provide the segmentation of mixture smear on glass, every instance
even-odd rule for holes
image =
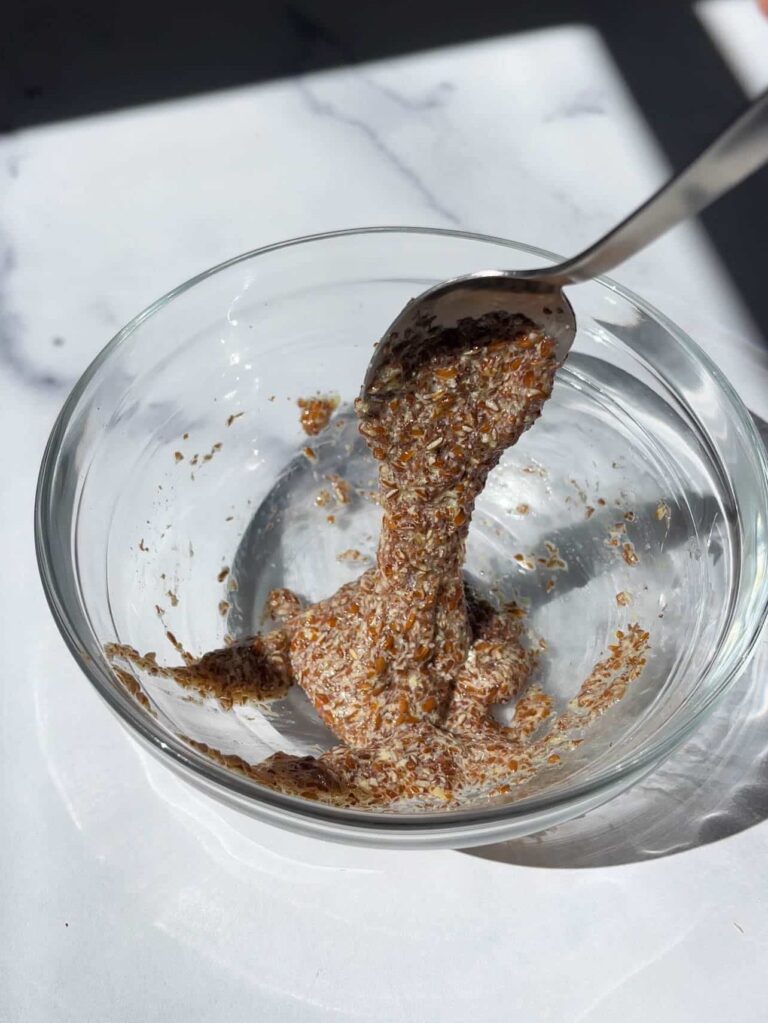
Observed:
[[[168,668],[122,644],[107,648],[112,662],[128,662],[220,701],[222,705],[281,699],[292,685],[299,685],[340,744],[320,755],[299,757],[279,752],[257,765],[195,743],[209,756],[275,790],[347,807],[384,807],[413,802],[423,807],[457,805],[474,797],[505,794],[578,744],[584,729],[622,695],[644,667],[649,635],[637,623],[626,626],[565,709],[556,714],[553,699],[534,681],[539,651],[528,647],[519,607],[493,607],[469,589],[463,577],[465,546],[475,501],[500,457],[538,417],[552,389],[556,367],[555,344],[524,317],[496,313],[437,332],[428,322],[395,346],[356,405],[359,427],[378,465],[379,496],[383,517],[375,566],[325,600],[307,607],[289,590],[273,590],[267,605],[274,629],[195,659],[184,653],[184,666]],[[504,726],[492,714],[493,707],[514,702],[514,718]]]

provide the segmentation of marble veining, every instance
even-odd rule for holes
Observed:
[[[400,107],[408,110],[420,112],[435,110],[444,106],[450,93],[454,91],[455,87],[454,83],[447,81],[438,82],[433,88],[429,89],[423,97],[411,97],[384,83],[373,76],[358,71],[359,78],[366,82],[369,86],[385,95]]]
[[[606,110],[598,95],[586,92],[575,96],[560,105],[550,113],[546,114],[543,119],[546,124],[560,119],[577,118],[588,116],[602,116],[606,114]]]
[[[307,79],[298,79],[297,84],[298,90],[313,113],[322,117],[327,117],[341,124],[351,127],[361,134],[383,159],[401,175],[418,193],[424,201],[428,209],[450,224],[460,226],[460,218],[440,201],[420,176],[384,139],[381,132],[366,120],[341,110],[339,106],[327,99],[321,98]],[[409,110],[430,110],[442,105],[431,98],[426,101],[426,106],[416,105],[415,101],[407,101],[392,90],[378,86],[378,91],[392,101]],[[368,80],[360,78],[359,84],[371,85]]]
[[[14,250],[0,235],[0,371],[5,371],[16,383],[35,390],[46,392],[60,392],[68,389],[74,381],[68,381],[51,370],[39,367],[28,355],[24,342],[24,330],[22,318],[10,308],[8,280],[13,271],[15,263]]]

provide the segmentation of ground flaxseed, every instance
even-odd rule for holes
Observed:
[[[552,697],[531,681],[539,652],[524,644],[524,610],[513,604],[497,610],[470,591],[462,576],[467,534],[476,498],[501,455],[535,421],[551,391],[556,367],[555,344],[521,317],[492,314],[438,333],[428,326],[401,340],[356,405],[361,431],[379,467],[379,503],[384,513],[375,566],[328,598],[305,609],[290,590],[274,590],[267,600],[267,612],[278,625],[273,631],[207,654],[196,663],[170,669],[128,647],[112,646],[107,654],[219,700],[223,706],[282,697],[292,684],[300,686],[341,744],[316,758],[277,753],[258,765],[190,742],[207,755],[265,785],[284,792],[345,806],[387,806],[407,799],[431,806],[462,801],[470,793],[503,794],[580,742],[577,734],[617,699],[643,668],[649,635],[635,624],[616,634],[617,640],[565,710],[556,714]],[[310,435],[321,432],[335,406],[318,410],[319,399],[300,400],[303,427]],[[551,571],[567,568],[556,547],[548,542],[538,561]],[[503,726],[491,714],[492,707],[516,701],[512,723]],[[337,501],[350,492],[330,479]],[[518,555],[519,564],[535,569],[534,556]],[[624,536],[617,528],[608,542],[617,547]],[[522,471],[545,475],[541,466],[528,465]],[[339,557],[351,561],[358,552],[349,550]]]

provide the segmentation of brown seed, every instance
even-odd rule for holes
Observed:
[[[333,413],[340,401],[337,396],[330,397],[300,398],[297,403],[301,411],[300,420],[303,430],[309,435],[317,435],[327,426]]]
[[[631,542],[625,542],[622,546],[622,555],[625,562],[632,567],[636,566],[639,562],[639,558]]]

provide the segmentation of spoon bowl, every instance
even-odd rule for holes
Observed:
[[[432,287],[408,303],[384,335],[384,341],[378,344],[368,368],[363,386],[366,393],[370,390],[384,362],[397,353],[399,344],[406,343],[413,332],[427,321],[440,330],[454,327],[464,318],[474,319],[490,312],[525,315],[555,342],[558,365],[564,361],[573,343],[576,332],[576,318],[572,307],[561,288],[541,274],[537,277],[527,272],[487,270],[455,278]]]

